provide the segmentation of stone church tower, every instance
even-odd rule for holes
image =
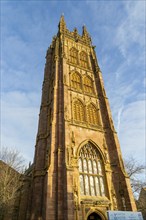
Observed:
[[[82,36],[79,35],[76,27],[72,33],[67,28],[62,15],[58,27],[58,35],[54,37],[52,43],[47,52],[41,103],[37,138],[36,143],[33,172],[32,191],[30,198],[27,219],[36,220],[107,220],[107,210],[136,210],[136,208],[128,176],[125,171],[118,139],[113,123],[108,100],[105,93],[101,70],[99,68],[94,48],[85,26],[83,28]]]

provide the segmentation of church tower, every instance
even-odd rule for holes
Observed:
[[[39,119],[38,132],[36,142],[33,172],[32,191],[29,207],[28,219],[35,220],[88,220],[92,219],[99,220],[107,220],[107,210],[136,210],[135,204],[129,180],[124,168],[119,142],[113,123],[110,109],[108,99],[105,92],[101,71],[99,67],[95,52],[95,48],[92,44],[90,36],[85,26],[83,26],[82,36],[78,34],[76,27],[71,33],[67,28],[63,15],[61,17],[58,28],[58,32],[47,51],[42,92],[42,98]]]

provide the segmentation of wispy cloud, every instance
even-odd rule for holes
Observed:
[[[38,118],[38,107],[37,103],[38,101],[38,97],[36,93],[30,93],[28,94],[16,91],[14,92],[10,92],[2,94],[1,103],[1,119],[2,117],[1,124],[2,129],[1,132],[1,142],[2,146],[12,147],[18,149],[24,155],[26,160],[28,161],[32,161],[33,149],[32,145],[33,147],[35,144],[35,139],[37,130]]]
[[[133,2],[130,1],[125,4],[126,13],[125,20],[124,18],[117,30],[116,39],[117,44],[122,54],[125,58],[130,58],[126,56],[128,56],[134,53],[129,53],[129,52],[133,51],[137,52],[136,51],[141,53],[142,52],[144,53],[144,49],[143,51],[138,51],[139,47],[137,46],[144,47],[145,41],[145,36],[144,32],[145,28],[145,18],[144,20],[145,14],[145,2],[141,2],[137,1],[133,3]],[[133,44],[134,48],[131,47]],[[140,55],[143,57],[143,54]]]
[[[117,131],[119,134],[120,130],[121,118],[121,116],[123,109],[123,105],[118,111],[118,116],[117,127]]]
[[[122,123],[121,123],[119,136],[122,147],[123,153],[125,156],[133,154],[136,155],[137,158],[140,162],[145,161],[144,147],[145,145],[145,121],[143,120],[145,117],[145,102],[143,101],[138,101],[131,103],[126,105],[126,106],[122,113],[121,118]],[[126,139],[125,137],[126,135]]]

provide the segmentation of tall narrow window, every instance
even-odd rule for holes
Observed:
[[[87,107],[87,119],[89,124],[94,125],[100,125],[99,115],[98,111],[94,105],[93,104],[89,104]]]
[[[102,159],[99,152],[98,151],[94,145],[89,142],[83,146],[80,151],[79,156],[78,165],[79,165],[80,185],[80,193],[83,197],[83,195],[94,196],[105,196],[105,186],[104,175]]]
[[[80,75],[76,72],[75,72],[71,74],[71,87],[77,90],[81,90],[81,79]]]
[[[74,64],[77,64],[78,60],[78,52],[76,48],[75,50],[74,46],[72,49],[71,47],[70,54],[70,62]]]
[[[80,54],[80,65],[85,68],[89,67],[88,66],[88,60],[87,55],[83,50]]]
[[[84,122],[85,120],[85,113],[84,106],[80,100],[76,100],[75,102],[74,100],[73,106],[73,110],[74,120],[80,122]]]
[[[86,76],[87,77],[84,77],[83,81],[84,87],[84,91],[91,94],[94,92],[92,79]]]

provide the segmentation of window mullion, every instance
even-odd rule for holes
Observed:
[[[79,169],[79,173],[82,177],[81,178],[82,183],[83,181],[83,188],[81,182],[80,185],[83,189],[83,191],[81,188],[82,195],[93,196],[104,196],[105,194],[105,185],[102,166],[103,165],[101,159],[96,151],[96,149],[92,147],[93,146],[89,143],[82,147],[80,158],[81,158],[82,161],[82,164],[79,162],[80,166],[82,165],[82,169],[81,168]],[[92,115],[93,119],[92,118],[93,122],[95,119],[95,115]],[[88,148],[90,151],[89,156],[88,153]],[[94,114],[94,111],[91,112]],[[82,117],[81,114],[80,117]],[[99,163],[100,161],[100,165]]]

